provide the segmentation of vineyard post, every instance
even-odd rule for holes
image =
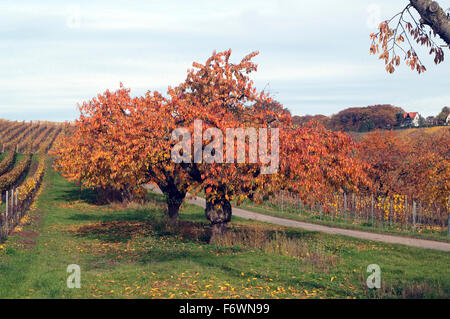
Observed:
[[[408,209],[408,198],[406,194],[405,197],[405,229],[407,232],[408,226],[408,215],[407,211],[408,213],[407,207]]]
[[[12,222],[14,228],[15,222],[15,215],[14,198],[14,188],[12,188],[10,192],[11,200],[11,208]]]
[[[368,224],[369,220],[369,202],[367,198],[365,198],[365,203],[366,217],[366,221]]]
[[[300,200],[300,217],[302,214],[303,205],[303,201],[301,198]]]
[[[422,207],[421,203],[419,203],[418,210],[418,222],[420,225],[422,221],[422,217],[421,215],[422,211]]]
[[[7,237],[8,234],[8,227],[9,229],[8,221],[8,217],[9,201],[8,203],[9,195],[7,190],[6,192],[6,197],[5,195],[6,201],[6,213],[5,218],[6,216],[6,223],[5,221],[6,227],[5,233]]]
[[[366,198],[361,195],[360,196],[360,216],[361,220],[365,220],[367,223],[368,219],[368,205],[366,199]]]
[[[347,215],[347,197],[345,191],[344,194],[344,208],[343,206],[344,212],[344,219],[346,219]]]
[[[286,203],[286,208],[287,212],[290,212],[291,208],[291,200],[292,198],[290,193],[287,194]]]
[[[372,227],[374,227],[374,197],[372,193],[371,198],[371,215],[372,223]]]
[[[1,215],[0,217],[0,238],[1,240],[4,236],[3,237],[4,233],[3,231],[4,223],[2,221]],[[1,197],[1,192],[0,194],[0,199]],[[0,213],[3,214],[3,212]]]
[[[285,201],[285,211],[288,212],[289,212],[290,206],[289,207],[290,201],[289,191],[285,196],[284,203]]]
[[[390,199],[389,204],[389,226],[392,227],[392,199]]]
[[[322,220],[322,204],[320,204],[320,220]]]
[[[288,212],[291,212],[293,205],[292,206],[293,201],[293,197],[291,193],[288,193],[289,195],[287,202],[287,208]]]
[[[339,207],[339,194],[335,194],[335,197],[334,198],[336,199],[335,206],[335,214],[336,218],[338,217]],[[332,216],[332,220],[334,220],[334,216],[332,214],[331,218]]]
[[[448,231],[448,237],[450,237],[450,213],[448,213],[447,227]]]
[[[448,217],[447,224],[448,222],[447,226],[448,232],[448,237],[450,237],[450,207],[449,209],[450,205],[450,195],[448,198],[447,209]]]
[[[362,207],[361,196],[358,196],[358,201],[359,205],[358,203],[359,207],[358,205],[359,215],[358,213],[359,217],[360,223],[363,217],[362,216],[363,211]]]
[[[16,212],[18,220],[20,220],[20,216],[21,217],[19,213],[18,200],[18,190],[16,187],[15,196],[15,200]]]
[[[413,232],[415,232],[416,224],[416,203],[417,202],[413,201],[413,209],[412,213],[413,217],[412,215],[413,219]]]
[[[284,193],[285,192],[281,191],[281,212],[283,212],[284,200]]]
[[[351,211],[353,211],[354,217],[353,215],[355,221],[356,217],[355,202],[355,195],[356,194],[352,193],[351,206]]]

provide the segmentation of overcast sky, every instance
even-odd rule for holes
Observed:
[[[324,0],[318,1],[289,0],[267,1],[185,1],[93,1],[10,1],[0,0],[0,118],[15,120],[48,120],[59,121],[72,120],[79,116],[76,105],[107,89],[116,90],[121,82],[132,90],[132,95],[142,95],[148,90],[166,91],[168,85],[176,85],[183,81],[193,61],[203,62],[215,50],[220,51],[232,48],[232,61],[238,61],[251,51],[258,50],[261,54],[253,60],[260,66],[252,78],[259,89],[267,89],[294,114],[333,114],[347,107],[390,103],[410,111],[418,111],[425,116],[437,114],[443,106],[450,105],[450,54],[440,66],[435,66],[430,56],[423,56],[428,71],[420,76],[403,67],[393,75],[386,74],[383,63],[373,56],[369,56],[369,35],[379,21],[390,17],[406,5],[407,1]],[[440,4],[445,8],[450,7],[450,0],[440,0]]]

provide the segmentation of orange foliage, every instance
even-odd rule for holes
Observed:
[[[294,193],[298,193],[302,199],[322,201],[333,192],[356,192],[365,190],[371,185],[366,173],[369,166],[363,161],[354,156],[357,146],[348,135],[341,132],[332,132],[327,130],[319,124],[312,122],[306,127],[283,131],[286,135],[282,137],[281,166],[281,172],[276,178],[281,180],[282,187]]]
[[[170,150],[172,146],[170,139],[170,133],[175,127],[175,119],[168,103],[158,92],[148,92],[145,97],[131,98],[128,90],[121,85],[120,89],[115,92],[108,91],[85,103],[80,108],[81,114],[70,133],[60,138],[54,154],[58,158],[55,162],[55,168],[63,173],[67,179],[81,183],[85,187],[98,188],[107,201],[129,200],[143,194],[141,184],[156,183],[167,196],[169,206],[177,204],[175,214],[186,194],[188,185],[183,178],[186,174],[170,160]]]
[[[241,200],[258,192],[268,193],[278,189],[288,189],[305,197],[320,198],[323,194],[338,191],[354,191],[360,187],[367,187],[366,165],[355,157],[356,146],[348,136],[340,132],[332,133],[316,123],[300,129],[293,126],[290,112],[263,91],[258,93],[248,75],[258,67],[250,60],[258,53],[251,53],[235,65],[229,62],[231,50],[223,52],[215,53],[204,64],[194,63],[194,69],[189,71],[185,82],[174,88],[168,87],[167,98],[156,92],[148,92],[145,97],[130,98],[129,91],[122,86],[115,92],[107,91],[80,106],[81,115],[72,128],[58,140],[55,152],[56,157],[55,168],[63,173],[67,179],[79,182],[85,187],[97,188],[111,195],[109,199],[130,199],[141,191],[141,184],[154,183],[166,194],[169,211],[176,217],[178,209],[187,191],[197,192],[204,191],[207,199],[206,215],[213,225],[222,225],[231,219],[231,200]],[[170,137],[174,129],[183,127],[193,134],[195,120],[202,120],[202,134],[209,128],[217,128],[224,133],[229,128],[255,129],[266,128],[278,128],[280,133],[280,167],[277,174],[267,175],[262,174],[262,167],[267,165],[259,159],[254,163],[237,163],[238,154],[233,154],[234,163],[207,163],[203,160],[177,164],[171,159],[171,150],[176,142]],[[212,138],[201,140],[202,149],[211,142]],[[250,154],[250,144],[245,142],[245,153]],[[224,138],[223,155],[228,151]],[[270,145],[268,152],[275,152]]]
[[[374,182],[374,191],[381,195],[391,196],[397,194],[405,195],[414,200],[420,200],[426,203],[432,203],[446,207],[448,198],[450,194],[450,130],[446,128],[441,130],[435,130],[430,133],[415,134],[411,136],[390,131],[379,131],[368,134],[361,143],[360,157],[371,165],[370,175]]]

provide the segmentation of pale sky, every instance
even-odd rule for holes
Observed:
[[[252,78],[259,89],[268,89],[278,101],[297,115],[314,114],[330,115],[348,107],[390,103],[410,111],[419,111],[423,116],[436,115],[444,105],[450,105],[450,54],[446,54],[446,61],[438,66],[434,65],[430,56],[422,55],[428,71],[421,75],[410,71],[404,66],[392,75],[385,73],[384,63],[369,55],[370,35],[379,21],[389,18],[407,4],[406,0],[388,1],[345,0],[304,1],[300,0],[256,1],[132,1],[10,1],[0,0],[0,117],[12,120],[48,120],[59,121],[72,120],[78,117],[77,105],[108,89],[116,90],[121,82],[132,90],[132,95],[142,95],[148,90],[158,90],[164,94],[169,85],[174,86],[183,81],[193,61],[202,62],[214,51],[233,50],[232,61],[236,62],[250,52],[257,50],[261,53],[253,60],[260,66]],[[440,0],[442,7],[450,7],[450,0]]]

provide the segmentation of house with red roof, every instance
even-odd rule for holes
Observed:
[[[420,123],[419,124],[420,116],[418,112],[411,112],[409,113],[404,113],[403,116],[403,123],[400,125],[403,127],[409,127],[407,126],[414,127],[419,127]]]

